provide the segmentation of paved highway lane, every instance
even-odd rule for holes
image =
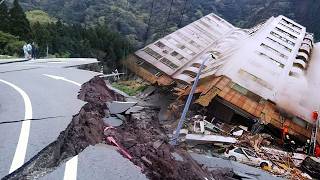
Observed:
[[[25,162],[34,156],[42,149],[57,138],[61,131],[65,129],[69,123],[73,115],[77,113],[84,103],[76,98],[81,84],[89,80],[98,73],[72,68],[65,68],[67,67],[90,63],[96,61],[92,59],[74,59],[67,61],[63,59],[52,59],[50,60],[31,61],[25,62],[0,65],[0,80],[9,82],[23,90],[30,99],[32,107],[32,118],[45,118],[59,116],[55,118],[38,121],[28,121],[30,124],[30,130],[23,139],[27,141],[26,148],[25,160],[20,157],[16,158],[16,166],[20,166],[19,161]],[[8,174],[13,161],[19,140],[22,122],[9,124],[0,124],[0,138],[1,142],[0,149],[0,178]],[[5,83],[0,82],[0,122],[24,119],[25,109],[23,98],[19,92]],[[88,175],[97,176],[99,180],[105,171],[100,171],[95,172],[83,167],[84,163],[88,167],[96,165],[108,167],[108,165],[97,163],[95,159],[91,156],[81,155],[81,162],[75,161],[70,161],[70,166],[68,172],[64,172],[65,166],[60,167],[48,177],[55,179],[63,179],[66,175],[65,179],[87,179]],[[131,174],[143,177],[137,168],[133,167],[130,171],[122,172],[121,167],[123,165],[118,163],[118,174]],[[107,156],[112,159],[105,160],[111,162],[115,161],[119,162],[128,163],[120,156]],[[81,169],[84,173],[77,174],[77,169]],[[100,149],[98,153],[103,154]],[[109,168],[114,165],[110,164]]]

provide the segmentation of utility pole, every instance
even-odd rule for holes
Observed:
[[[314,126],[313,124],[311,139],[311,148],[312,152],[310,154],[314,155],[314,152],[316,147],[317,141],[317,137],[319,125],[319,121],[318,112],[316,111],[313,112],[313,117],[312,117],[315,122]]]
[[[190,92],[186,103],[180,119],[174,135],[173,138],[170,143],[173,145],[177,145],[179,143],[177,143],[181,128],[182,128],[184,122],[188,111],[194,94],[198,83],[200,78],[201,73],[204,68],[205,63],[209,60],[215,60],[215,59],[214,55],[210,53],[209,56],[205,56],[200,67],[194,82],[192,88]]]

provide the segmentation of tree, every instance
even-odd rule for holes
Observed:
[[[0,31],[7,32],[9,32],[9,15],[8,8],[5,2],[4,1],[1,5],[0,3]]]
[[[10,12],[10,33],[17,36],[22,40],[26,40],[26,41],[30,40],[31,36],[31,30],[29,21],[28,21],[25,13],[20,5],[18,0],[14,0],[12,9],[8,12]]]

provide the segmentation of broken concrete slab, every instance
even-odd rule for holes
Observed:
[[[187,130],[189,129],[181,129],[179,132],[180,135],[187,135],[189,131]],[[172,133],[175,134],[177,132],[175,131]]]
[[[106,125],[106,126],[110,126],[117,127],[122,125],[123,123],[123,121],[117,117],[106,117],[108,118],[103,118],[103,120]]]
[[[152,86],[150,86],[142,92],[139,96],[139,98],[143,99],[151,95],[156,89],[156,87]]]
[[[115,114],[117,117],[123,121],[126,121],[126,117],[123,115],[119,114]]]
[[[134,107],[130,107],[125,113],[126,114],[136,113],[142,111],[144,108],[145,110],[145,107],[139,106],[132,106]]]
[[[237,142],[237,140],[236,139],[232,137],[228,137],[216,135],[209,135],[193,134],[187,134],[186,139],[187,141],[194,142],[202,143],[219,142],[233,144]]]
[[[118,114],[122,113],[126,111],[131,107],[137,104],[137,102],[124,102],[118,101],[115,101],[111,102],[107,102],[108,107],[111,114]]]
[[[241,136],[243,134],[244,130],[238,130],[240,131],[236,131],[231,134],[238,137]]]
[[[184,161],[183,157],[181,157],[178,153],[174,152],[170,154],[173,156],[176,161]]]

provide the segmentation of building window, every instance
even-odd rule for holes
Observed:
[[[301,35],[299,34],[301,33],[293,29],[287,25],[282,22],[279,22],[280,25],[286,29],[297,34],[297,35]]]
[[[186,48],[186,46],[184,45],[178,44],[180,45],[177,45],[178,48],[182,50]]]
[[[283,19],[279,22],[281,22],[291,27],[295,28],[299,30],[302,30],[302,28],[284,19]]]
[[[275,49],[263,43],[259,46],[263,47],[268,50],[275,53],[281,57],[287,59],[288,59],[288,56],[285,55],[281,53]]]
[[[159,41],[155,43],[156,46],[162,49],[163,48],[166,46],[161,42]]]
[[[197,48],[201,48],[201,46],[194,41],[192,39],[189,43],[193,46]]]
[[[170,68],[175,70],[176,69],[179,67],[180,66],[178,66],[166,58],[162,58],[161,60],[160,58],[160,62],[161,62]]]
[[[180,53],[178,53],[175,51],[174,50],[171,54],[171,56],[175,57]]]
[[[151,48],[148,47],[143,50],[143,51],[150,55],[151,56],[158,60],[162,58],[162,56],[158,53],[151,49]]]
[[[284,37],[283,37],[276,33],[272,31],[271,30],[270,34],[279,39],[286,43],[291,44],[289,45],[295,46],[295,43],[291,41]]]
[[[302,66],[300,63],[293,63],[293,67],[300,68],[298,69],[304,70],[303,64]]]
[[[242,69],[240,69],[239,72],[240,75],[243,79],[248,80],[250,79],[251,80],[264,87],[270,90],[274,89],[273,88],[272,85],[271,85],[267,82],[250,73]]]
[[[261,52],[258,52],[259,55],[264,57],[270,60],[278,66],[282,68],[284,68],[285,65],[276,60]]]
[[[296,40],[297,38],[297,37],[281,29],[277,27],[276,26],[276,30],[283,33],[284,34],[285,34],[291,38]]]
[[[284,49],[290,52],[292,52],[292,49],[291,49],[286,46],[282,44],[277,41],[276,41],[269,37],[266,38],[268,39],[275,43],[279,45]]]

